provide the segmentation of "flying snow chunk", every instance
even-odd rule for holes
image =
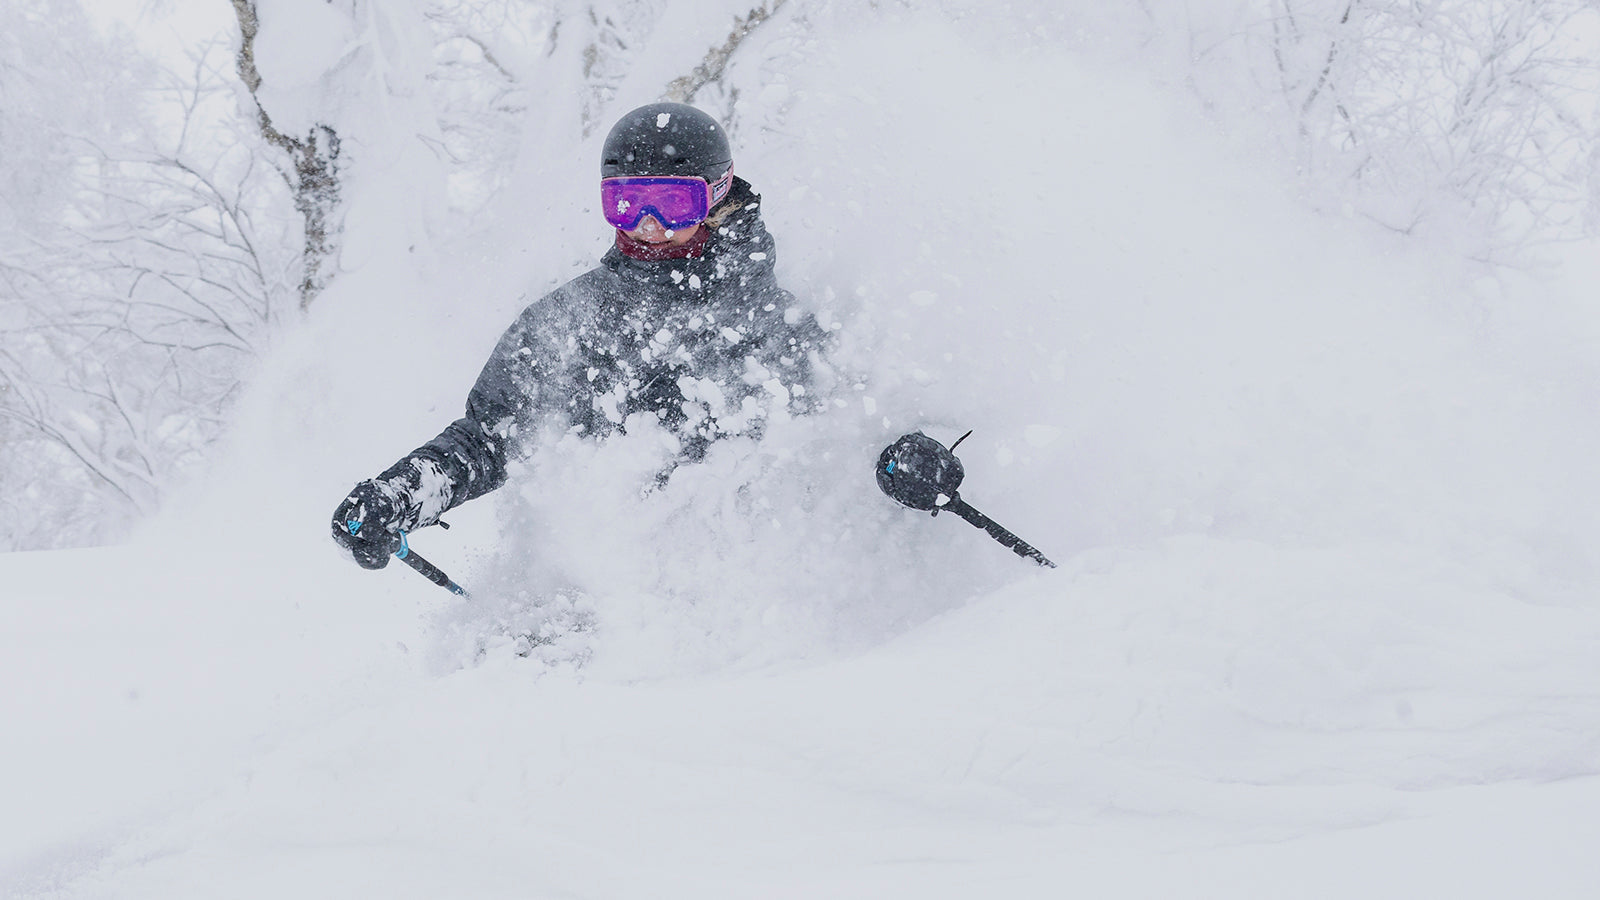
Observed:
[[[1035,424],[1027,427],[1024,432],[1024,436],[1030,445],[1040,448],[1046,447],[1058,440],[1062,433],[1062,429],[1051,426]]]
[[[663,129],[667,127],[671,118],[671,113],[660,113],[656,118],[656,126]]]

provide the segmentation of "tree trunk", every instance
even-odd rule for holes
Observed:
[[[241,42],[236,58],[237,71],[255,104],[260,132],[268,143],[281,149],[291,157],[292,169],[282,170],[304,224],[303,274],[299,288],[301,309],[306,309],[325,287],[331,275],[328,264],[338,256],[341,225],[339,220],[340,188],[338,166],[341,142],[333,126],[318,123],[303,139],[285,135],[275,127],[258,94],[262,79],[255,65],[254,42],[259,28],[255,0],[232,0],[240,26]]]

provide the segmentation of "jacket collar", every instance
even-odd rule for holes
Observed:
[[[616,233],[615,250],[632,259],[650,262],[672,259],[694,258],[702,255],[710,233],[706,225],[701,223],[687,242],[677,245],[664,245],[652,244],[636,240],[618,228]]]

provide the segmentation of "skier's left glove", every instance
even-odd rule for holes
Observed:
[[[395,487],[384,481],[368,480],[356,485],[336,509],[332,519],[332,534],[336,542],[349,551],[357,563],[366,569],[380,569],[386,566],[392,553],[401,546],[402,504]]]

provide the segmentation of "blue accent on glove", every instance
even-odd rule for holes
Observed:
[[[346,525],[348,531],[353,537],[358,535],[363,524],[360,520],[347,520]]]
[[[395,552],[396,557],[403,560],[409,555],[409,549],[406,532],[402,530],[399,531],[400,539],[400,546]]]
[[[891,474],[895,471],[897,465],[897,461],[890,461],[885,471]]]

